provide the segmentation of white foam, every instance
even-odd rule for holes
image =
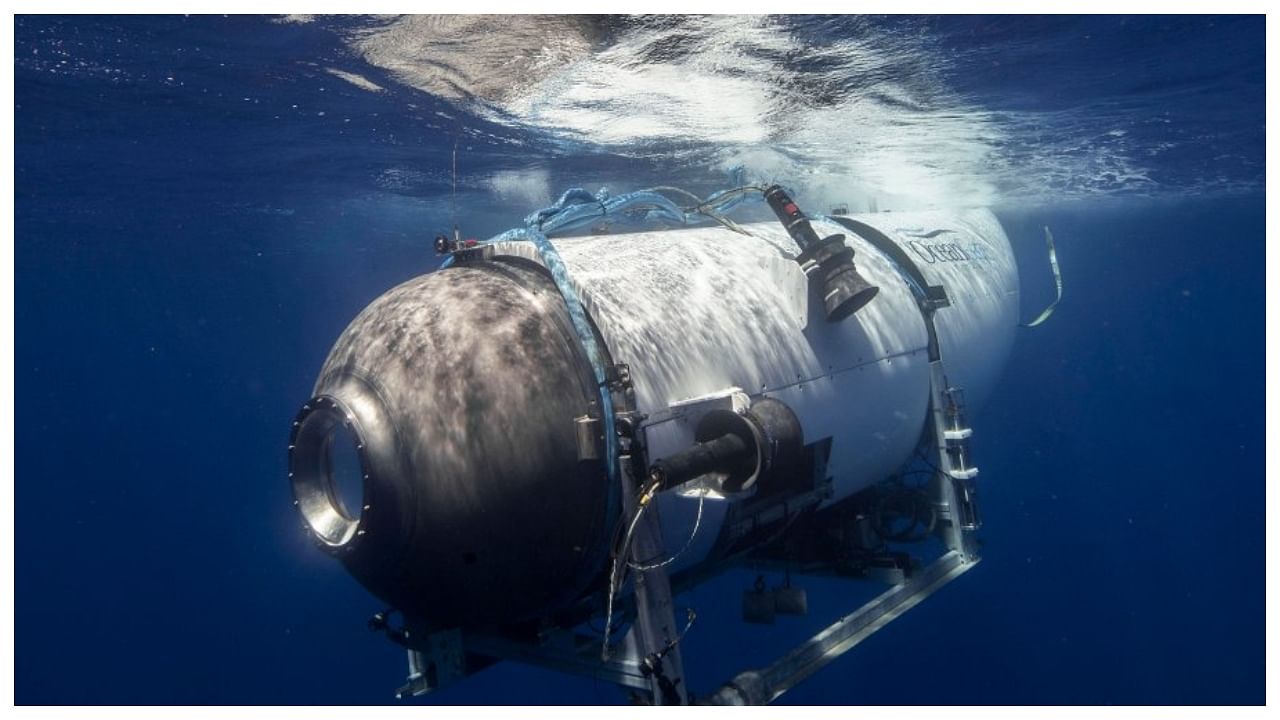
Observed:
[[[587,54],[591,47],[590,24],[575,16],[412,15],[392,18],[347,33],[347,40],[369,63],[392,72],[401,82],[441,97],[453,99],[477,99],[489,102],[501,102],[512,89],[534,81],[549,69]]]
[[[414,17],[389,20],[350,34],[351,42],[370,63],[389,70],[402,81],[433,94],[469,103],[470,110],[498,123],[529,127],[543,134],[597,145],[614,153],[706,166],[744,164],[754,174],[812,194],[824,205],[847,204],[852,208],[908,209],[982,205],[1155,189],[1148,172],[1128,151],[1129,133],[1108,123],[1083,140],[1079,131],[1093,118],[1023,112],[993,113],[948,89],[943,79],[950,59],[939,55],[922,32],[889,32],[868,22],[850,25],[851,36],[824,44],[813,43],[780,20],[750,15],[631,20],[607,33],[581,18],[523,16],[519,19]],[[494,177],[492,188],[513,198],[551,197],[528,178]]]
[[[381,92],[385,90],[382,87],[360,75],[332,68],[324,68],[327,72],[354,85],[359,88],[373,92]]]
[[[500,171],[489,177],[486,184],[500,200],[513,203],[514,205],[532,208],[549,205],[553,199],[549,173],[545,169],[527,171]]]

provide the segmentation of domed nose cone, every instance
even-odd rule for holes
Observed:
[[[610,491],[602,462],[578,459],[575,418],[599,414],[593,375],[575,337],[561,298],[540,267],[505,260],[459,266],[416,278],[389,291],[366,308],[341,335],[322,369],[314,394],[331,397],[353,415],[353,424],[371,455],[366,458],[366,508],[349,543],[330,547],[367,588],[397,608],[439,627],[471,626],[525,619],[551,611],[577,598],[604,563]]]

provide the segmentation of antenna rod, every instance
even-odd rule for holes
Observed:
[[[452,158],[452,190],[451,211],[453,226],[454,239],[455,243],[461,242],[460,233],[457,220],[456,201],[457,177],[457,148],[458,142],[455,137]]]

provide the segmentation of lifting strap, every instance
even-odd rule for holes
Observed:
[[[1048,226],[1044,227],[1050,265],[1053,273],[1056,286],[1056,297],[1033,321],[1019,326],[1029,328],[1038,326],[1050,317],[1062,298],[1063,283],[1056,254],[1053,236]]]

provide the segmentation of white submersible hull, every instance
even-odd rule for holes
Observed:
[[[538,249],[529,242],[499,242],[457,252],[453,266],[408,281],[373,301],[340,336],[322,370],[314,394],[294,423],[289,467],[298,506],[317,543],[340,558],[354,576],[406,618],[399,640],[420,665],[433,656],[456,677],[473,671],[479,657],[546,660],[536,642],[512,649],[533,627],[569,629],[613,605],[619,527],[650,501],[639,493],[646,467],[697,467],[686,451],[708,439],[715,412],[751,417],[749,483],[725,484],[726,469],[651,488],[654,499],[645,550],[671,553],[651,601],[669,601],[668,583],[690,585],[787,534],[828,527],[902,471],[924,447],[939,473],[929,499],[940,510],[928,525],[951,551],[967,557],[965,533],[977,525],[958,386],[971,412],[988,395],[1008,357],[1018,319],[1018,274],[1007,237],[990,211],[882,213],[817,219],[811,225],[819,236],[842,235],[874,297],[853,314],[833,322],[801,261],[802,249],[779,222],[744,225],[747,235],[722,226],[555,239],[555,246],[609,373],[610,408],[604,408],[590,356]],[[331,455],[344,435],[357,446],[362,503],[341,500]],[[610,411],[620,417],[623,460],[637,467],[632,487],[611,478],[602,417]],[[651,644],[674,632],[644,625],[651,604],[638,592],[636,625]],[[793,439],[770,434],[768,414],[779,409],[796,428]],[[666,650],[632,658],[635,669],[646,659],[674,674],[671,639]],[[418,666],[417,691],[436,686]],[[655,682],[653,673],[637,671],[632,686]],[[546,664],[572,671],[572,658]],[[804,452],[776,453],[787,442]],[[643,579],[653,573],[632,563]]]

